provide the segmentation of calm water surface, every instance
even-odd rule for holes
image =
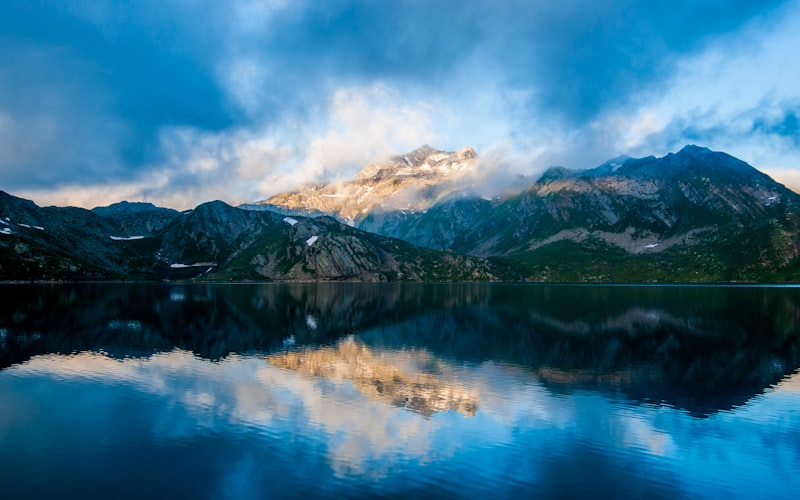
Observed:
[[[0,285],[0,481],[2,498],[201,498],[433,496],[442,497],[638,498],[685,497],[798,498],[800,475],[800,288],[361,284],[127,285]]]

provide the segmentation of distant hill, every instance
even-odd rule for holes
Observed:
[[[328,217],[314,219],[285,217],[269,211],[255,212],[232,207],[219,201],[202,204],[193,210],[182,213],[145,204],[122,203],[91,210],[51,207],[41,208],[30,202],[0,191],[0,280],[111,279],[302,280],[347,280],[370,281],[405,280],[420,281],[507,280],[509,275],[484,259],[419,248],[403,241],[367,233],[340,223]]]

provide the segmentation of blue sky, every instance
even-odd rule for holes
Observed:
[[[190,0],[89,1],[58,2],[7,0],[0,3],[0,189],[46,204],[102,205],[123,199],[143,200],[183,209],[214,198],[236,203],[260,199],[317,179],[347,178],[372,160],[427,144],[450,151],[470,144],[488,159],[486,167],[534,175],[550,165],[589,168],[617,155],[662,155],[691,142],[734,154],[790,185],[800,186],[800,58],[800,0],[724,1],[542,0],[378,1],[232,0],[225,2]]]

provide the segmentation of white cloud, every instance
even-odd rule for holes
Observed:
[[[147,179],[112,184],[72,185],[54,189],[25,191],[16,194],[30,198],[40,204],[72,205],[89,208],[122,200],[147,200],[159,205],[182,209],[192,208],[202,202],[219,199],[235,205],[260,199],[322,179],[348,178],[371,161],[413,149],[438,137],[431,120],[432,106],[422,102],[405,100],[398,92],[383,85],[376,85],[364,88],[342,88],[333,93],[318,114],[301,123],[296,116],[289,116],[275,126],[255,131],[244,129],[211,133],[188,127],[172,127],[161,130],[158,144],[165,157],[161,164],[147,170]]]
[[[311,117],[320,121],[324,125],[318,126],[312,123],[302,124],[298,135],[302,136],[295,155],[265,177],[258,187],[264,197],[300,187],[304,184],[326,180],[348,178],[371,161],[410,150],[437,139],[438,135],[432,122],[433,107],[425,102],[407,100],[397,91],[380,83],[369,87],[341,88],[334,92],[327,101],[319,116]]]

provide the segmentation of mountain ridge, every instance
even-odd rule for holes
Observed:
[[[545,171],[536,181],[512,195],[484,199],[468,189],[453,189],[418,210],[391,208],[391,203],[372,201],[372,208],[352,223],[361,229],[406,240],[418,246],[455,252],[523,261],[522,274],[531,280],[616,280],[612,268],[629,259],[637,260],[638,271],[625,270],[622,274],[628,280],[758,280],[788,267],[797,267],[798,246],[797,233],[800,196],[746,163],[730,155],[692,144],[675,153],[639,158],[617,157],[591,169],[575,170],[555,166]],[[548,261],[561,261],[559,254],[575,253],[595,273],[572,272],[561,262],[554,275]],[[306,210],[324,211],[309,198],[299,200]],[[702,247],[714,247],[710,253],[697,251]],[[756,235],[769,243],[754,241]],[[696,263],[673,264],[694,259]],[[656,259],[639,258],[656,254]]]
[[[72,207],[39,207],[29,201],[0,192],[0,280],[182,280],[187,279],[253,281],[331,280],[368,281],[437,281],[498,280],[509,276],[508,272],[484,259],[419,248],[400,240],[367,233],[343,224],[330,217],[311,219],[303,217],[292,218],[268,211],[250,211],[233,207],[221,201],[208,202],[186,212],[142,206],[133,207],[138,217],[136,225],[129,222],[130,205],[116,204],[107,210],[88,210]],[[130,232],[149,228],[151,233]]]
[[[577,170],[553,166],[515,194],[483,198],[468,186],[479,167],[477,154],[470,147],[448,153],[426,145],[409,153],[366,165],[352,180],[272,197],[272,203],[235,208],[217,199],[181,213],[146,203],[122,202],[92,209],[43,207],[0,191],[0,279],[155,279],[425,281],[479,280],[672,282],[793,281],[800,279],[800,196],[753,167],[731,155],[692,145],[662,157],[617,157],[591,169]]]

